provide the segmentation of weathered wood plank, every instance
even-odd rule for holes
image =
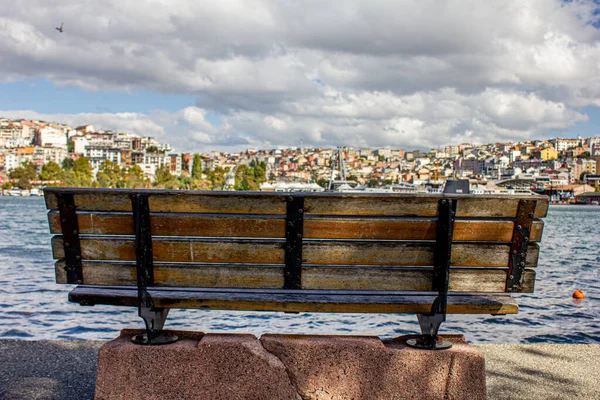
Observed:
[[[305,238],[322,239],[367,239],[390,240],[435,240],[437,219],[384,218],[315,218],[307,217],[304,222],[304,234]],[[506,220],[458,220],[455,222],[453,239],[457,241],[488,241],[511,242],[514,226],[514,222]],[[530,240],[534,242],[540,241],[544,221],[536,220],[533,225]]]
[[[365,216],[369,215],[394,216],[437,216],[438,202],[441,195],[406,195],[398,197],[392,195],[375,197],[363,195],[357,195],[351,197],[307,196],[305,200],[306,213],[318,215],[352,215]],[[548,199],[544,196],[490,196],[468,195],[445,196],[458,198],[456,217],[507,217],[514,218],[517,213],[518,203],[521,198],[538,199],[538,205],[535,212],[535,217],[541,218],[546,216]]]
[[[434,261],[435,244],[426,242],[412,242],[338,241],[306,240],[303,246],[303,264],[418,266],[432,266]],[[153,253],[155,261],[174,262],[235,263],[253,263],[280,264],[284,263],[283,242],[276,239],[268,240],[235,239],[229,240],[187,238],[183,239],[163,238],[153,238]],[[451,265],[458,266],[489,267],[508,267],[510,245],[489,243],[453,243]],[[136,256],[134,238],[124,237],[81,236],[80,241],[82,259],[87,260],[111,260],[134,261]],[[533,243],[529,245],[526,267],[536,267],[540,247]],[[61,236],[55,236],[52,241],[54,259],[64,258],[63,240]]]
[[[248,237],[281,238],[285,237],[285,221],[283,216],[232,215],[225,214],[151,213],[152,234],[158,236]],[[307,217],[304,222],[304,237],[310,239],[368,239],[391,240],[435,240],[436,228],[436,218],[373,218]],[[459,220],[455,222],[454,241],[488,241],[511,242],[515,222],[508,220]],[[104,235],[134,235],[132,213],[78,212],[78,222],[81,234]],[[54,234],[62,233],[58,211],[52,209],[48,214],[50,232]],[[536,242],[541,240],[543,221],[537,220],[533,223],[530,241]]]
[[[283,287],[283,266],[272,265],[222,264],[162,264],[156,263],[154,269],[155,285],[167,287],[217,288],[247,288],[278,289]],[[361,268],[310,266],[304,266],[302,272],[302,290],[333,290],[412,291],[432,291],[432,268],[401,268],[371,267]],[[450,275],[449,292],[478,292],[497,293],[504,292],[506,279],[507,269],[452,268]],[[129,286],[137,284],[135,264],[131,262],[83,262],[83,283],[90,285]],[[535,276],[535,270],[525,270],[522,292],[533,292]],[[67,284],[64,261],[60,260],[55,264],[57,283]]]
[[[234,291],[184,290],[150,288],[149,292],[156,306],[167,308],[196,308],[214,310],[264,311],[287,312],[384,313],[428,313],[436,295],[396,294],[368,295],[335,293],[299,293],[293,291],[268,293],[257,291],[238,289]],[[448,295],[447,314],[514,314],[518,312],[516,301],[508,295]],[[69,293],[69,301],[87,304],[99,304],[137,306],[137,290],[133,288],[101,288],[90,286],[79,286]]]
[[[249,263],[280,264],[284,262],[284,251],[281,243],[274,241],[250,241],[246,240],[228,241],[194,240],[183,240],[159,238],[154,238],[152,243],[153,249],[154,261],[179,262],[235,263]],[[122,238],[114,237],[98,239],[101,237],[80,237],[82,260],[112,260],[135,261],[135,242],[133,238]],[[61,236],[55,236],[52,240],[52,246],[54,258],[59,259],[64,258],[63,240]]]
[[[458,199],[457,217],[515,217],[519,199],[524,198],[538,200],[535,217],[546,217],[548,200],[546,196],[501,196],[418,194],[380,194],[304,193],[306,213],[320,215],[364,215],[401,216],[437,216],[437,202],[440,197],[454,197]],[[79,210],[104,211],[131,211],[130,197],[131,193],[149,193],[150,211],[157,212],[239,213],[246,214],[284,214],[286,196],[296,194],[274,193],[222,192],[143,190],[48,188],[45,192],[47,207],[51,209],[57,209],[55,192],[68,191],[74,193],[75,204]]]
[[[226,214],[222,215],[189,214],[185,213],[151,213],[151,231],[154,236],[190,236],[213,237],[245,237],[268,238],[285,238],[285,217],[281,216],[276,218],[272,217],[249,215],[243,216]],[[79,212],[78,218],[80,234],[103,235],[134,235],[133,215],[129,213]],[[60,217],[57,211],[53,210],[48,213],[50,232],[56,234],[61,233]]]
[[[132,211],[130,194],[135,193],[149,193],[150,212],[222,213],[257,214],[285,214],[286,206],[285,202],[286,196],[281,194],[273,195],[267,195],[260,193],[189,191],[139,190],[124,190],[112,189],[108,190],[88,189],[61,189],[65,191],[73,192],[75,204],[78,210],[93,211]],[[47,208],[58,209],[55,192],[60,191],[55,188],[49,188],[45,192]]]
[[[303,245],[303,264],[414,266],[433,266],[435,245],[431,243],[327,241],[307,241]],[[177,262],[255,263],[279,264],[284,262],[284,251],[281,242],[264,240],[230,240],[224,241],[201,239],[186,239],[154,238],[153,243],[154,261]],[[453,244],[451,266],[472,266],[507,267],[510,246],[505,244],[469,243]],[[81,251],[83,260],[114,260],[131,261],[135,260],[135,244],[133,238],[103,237],[80,237]],[[536,267],[539,249],[536,243],[529,245],[526,267]],[[63,240],[61,236],[55,236],[52,241],[54,259],[64,258]]]
[[[381,242],[305,241],[303,248],[303,263],[308,264],[364,265],[426,266],[434,265],[435,244]],[[477,266],[508,267],[510,246],[505,244],[471,243],[461,243],[452,245],[452,252],[451,265],[458,266]],[[526,267],[533,267],[537,265],[539,249],[536,244],[530,244],[526,263]]]

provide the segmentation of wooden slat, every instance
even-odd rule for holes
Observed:
[[[307,264],[365,265],[425,266],[434,265],[435,244],[380,242],[359,242],[307,241],[303,248],[303,262]],[[508,267],[510,246],[505,244],[470,243],[461,243],[452,245],[452,252],[451,265],[458,266],[477,266]],[[539,247],[535,244],[530,244],[528,251],[526,266],[533,267],[537,265]]]
[[[246,215],[213,214],[151,213],[152,234],[156,236],[252,237],[281,238],[285,236],[285,217]],[[307,217],[304,222],[304,237],[310,239],[368,239],[391,240],[435,240],[436,218],[373,218]],[[459,220],[455,222],[454,241],[488,241],[511,242],[514,224],[511,220]],[[78,212],[78,221],[81,234],[104,235],[134,235],[133,221],[131,213]],[[48,214],[51,233],[56,234],[62,233],[58,211],[52,209]],[[530,241],[535,242],[542,240],[543,221],[537,220],[533,223]]]
[[[383,218],[313,218],[307,217],[304,222],[304,234],[305,238],[324,239],[367,239],[390,240],[435,240],[437,219]],[[514,222],[507,220],[458,220],[455,222],[453,239],[457,241],[488,241],[511,242],[514,226]],[[530,240],[534,242],[540,241],[543,228],[543,221],[537,220],[533,225]]]
[[[55,193],[61,191],[68,191],[74,193],[75,204],[79,210],[104,211],[131,211],[130,197],[131,193],[149,193],[150,211],[155,212],[231,213],[252,214],[285,214],[285,200],[289,194],[271,193],[178,191],[151,190],[84,189],[47,188],[45,192],[47,208],[56,209],[57,205]],[[323,193],[304,193],[306,214],[330,215],[433,216],[437,215],[437,202],[444,195],[434,194],[365,194]],[[544,196],[516,196],[448,195],[458,199],[457,217],[515,217],[519,198],[537,199],[539,203],[534,216],[542,218],[547,214],[548,198]]]
[[[223,290],[197,290],[149,288],[148,292],[152,297],[156,307],[167,308],[195,308],[216,310],[265,311],[294,312],[336,312],[359,313],[426,313],[430,311],[432,303],[436,296],[432,295],[399,294],[373,295],[333,293],[298,293],[281,291],[269,293],[262,291],[243,290],[239,289],[227,291]],[[514,314],[518,312],[517,303],[508,295],[449,295],[448,300],[447,313],[452,314]],[[100,304],[136,306],[138,301],[136,288],[101,288],[90,286],[79,286],[69,293],[69,301],[90,304]]]
[[[237,263],[250,263],[279,264],[284,262],[284,251],[281,243],[273,241],[257,241],[239,240],[235,241],[185,240],[153,238],[153,249],[154,261],[181,262]],[[103,237],[80,237],[82,260],[112,260],[135,261],[135,242],[133,238]],[[61,236],[55,236],[52,240],[52,246],[54,258],[59,259],[64,258],[63,240]]]
[[[176,213],[151,213],[151,231],[154,236],[193,236],[216,237],[245,237],[268,238],[285,238],[285,216],[275,218],[271,217],[251,215],[242,216],[236,215],[215,215]],[[134,230],[132,214],[128,213],[78,212],[79,229],[81,234],[101,235],[134,235]],[[50,232],[56,234],[61,233],[60,217],[57,211],[53,210],[48,213]]]
[[[418,266],[433,266],[435,245],[431,243],[421,242],[407,243],[403,242],[312,241],[307,240],[303,246],[303,264]],[[222,240],[154,238],[153,243],[154,261],[175,262],[245,263],[284,264],[283,243],[276,240]],[[453,244],[451,265],[458,266],[491,267],[508,267],[510,245],[504,244],[467,243]],[[135,245],[133,237],[122,237],[82,236],[80,240],[81,248],[81,255],[84,260],[112,260],[135,261]],[[56,236],[51,239],[54,259],[64,258],[64,253],[62,236]],[[539,246],[533,243],[529,245],[526,267],[533,267],[537,265]]]
[[[154,267],[155,285],[167,287],[279,289],[283,287],[283,266],[272,265],[222,264],[162,264],[156,263]],[[361,268],[310,266],[304,266],[303,271],[302,290],[334,290],[338,289],[400,291],[432,291],[432,268],[405,268],[373,267]],[[488,269],[451,268],[449,292],[480,292],[497,293],[504,292],[506,279],[507,269],[492,268]],[[90,285],[126,286],[137,285],[135,263],[115,262],[83,262],[83,283]],[[522,292],[533,292],[535,276],[535,270],[525,270]],[[56,263],[56,283],[66,284],[65,262],[61,260]]]
[[[442,195],[398,195],[376,196],[356,195],[335,197],[323,196],[307,196],[305,202],[306,213],[318,215],[397,216],[437,216],[438,200]],[[515,196],[449,195],[443,197],[458,197],[456,217],[507,217],[514,218],[517,213],[518,203],[521,197]],[[546,196],[525,196],[521,198],[538,199],[538,205],[535,212],[535,217],[540,218],[547,216],[548,200]]]
[[[285,195],[266,195],[261,193],[223,192],[144,190],[90,189],[71,189],[67,190],[74,193],[75,204],[78,210],[95,211],[132,211],[130,195],[134,193],[149,193],[150,212],[221,213],[258,214],[285,214]],[[57,209],[57,203],[55,192],[67,189],[51,188],[45,190],[46,204],[48,209]]]

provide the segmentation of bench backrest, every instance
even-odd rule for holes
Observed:
[[[47,188],[45,194],[52,240],[53,255],[56,260],[56,278],[58,283],[83,283],[89,285],[136,286],[136,249],[132,194],[146,194],[149,208],[155,286],[174,287],[392,291],[431,291],[436,251],[436,228],[440,199],[448,198],[457,199],[450,265],[449,292],[497,293],[502,292],[533,292],[542,228],[549,201],[546,196],[513,196],[389,194],[207,192],[149,190],[123,190]],[[517,286],[509,285],[509,271],[518,247],[524,261],[522,279]],[[514,242],[519,218],[529,219],[527,242],[519,247]],[[64,256],[78,246],[79,272],[73,273]],[[530,208],[527,216],[520,215],[526,207]]]

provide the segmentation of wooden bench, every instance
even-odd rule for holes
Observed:
[[[144,319],[147,334],[133,339],[139,343],[160,344],[177,340],[162,331],[169,308],[178,308],[295,312],[402,313],[417,314],[423,334],[408,345],[424,348],[446,348],[450,345],[438,338],[438,331],[447,314],[513,314],[519,311],[511,293],[533,293],[539,248],[548,201],[544,196],[519,196],[305,193],[269,193],[47,188],[45,195],[52,241],[57,283],[79,285],[70,292],[68,300],[85,305],[103,304],[138,307],[140,316]]]

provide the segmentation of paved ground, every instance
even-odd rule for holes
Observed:
[[[477,345],[486,354],[486,383],[490,400],[511,399],[600,399],[600,345],[572,345],[543,344],[539,345]]]
[[[486,355],[488,396],[490,400],[512,399],[600,399],[600,345],[477,345]],[[80,400],[93,398],[97,350],[103,342],[93,341],[26,341],[0,340],[0,399],[35,399]]]

